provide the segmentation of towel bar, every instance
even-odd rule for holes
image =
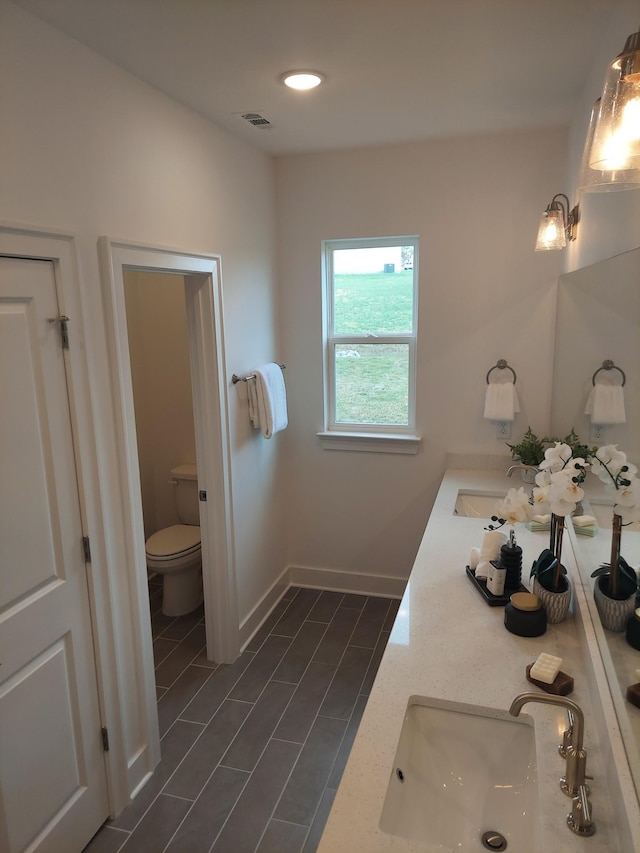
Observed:
[[[498,369],[502,370],[506,369],[510,370],[513,375],[513,384],[515,384],[517,377],[515,371],[510,367],[505,359],[499,359],[497,363],[487,372],[486,379],[486,383],[489,384],[489,377],[493,370]]]
[[[622,376],[622,380],[621,384],[623,388],[626,383],[626,377],[625,372],[612,361],[608,359],[603,361],[602,366],[595,371],[592,377],[592,385],[596,385],[595,381],[597,374],[603,370],[607,370],[608,371],[614,369],[619,371]]]
[[[246,382],[251,379],[255,379],[255,373],[244,376],[240,376],[234,373],[231,378],[233,384],[237,384],[239,382]],[[280,368],[285,371],[286,365],[280,364]]]

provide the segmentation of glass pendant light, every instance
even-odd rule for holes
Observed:
[[[583,152],[578,189],[587,192],[608,192],[640,188],[640,170],[628,169],[617,169],[607,170],[589,167],[594,140],[595,131],[600,112],[601,100],[599,97],[592,108],[588,131]]]
[[[623,51],[609,64],[599,112],[596,122],[593,141],[589,158],[589,167],[599,171],[614,172],[640,169],[640,31],[628,36]]]

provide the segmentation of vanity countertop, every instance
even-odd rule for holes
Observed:
[[[565,821],[572,804],[559,788],[558,780],[564,771],[564,763],[556,750],[566,723],[565,710],[548,705],[528,703],[522,712],[531,716],[535,723],[541,821],[536,850],[563,853],[629,852],[621,844],[606,780],[605,766],[611,763],[610,749],[601,748],[593,716],[579,604],[563,623],[548,626],[544,636],[524,639],[505,630],[503,607],[489,607],[465,573],[471,547],[480,545],[486,520],[453,516],[458,490],[495,493],[497,500],[522,482],[508,479],[503,471],[449,469],[445,474],[412,569],[402,602],[341,783],[319,847],[319,853],[414,851],[443,853],[443,848],[386,834],[378,826],[408,700],[413,694],[507,711],[516,694],[537,689],[525,679],[525,668],[543,651],[563,658],[562,670],[575,678],[575,688],[570,698],[579,704],[585,713],[585,747],[588,753],[587,773],[594,776],[590,797],[598,833],[590,838],[581,838],[570,832]],[[528,572],[534,558],[548,545],[548,533],[530,531],[522,523],[516,526],[517,541],[523,549],[523,583],[528,586]],[[577,575],[569,542],[562,557],[571,577]],[[616,719],[610,720],[610,731],[617,737]]]

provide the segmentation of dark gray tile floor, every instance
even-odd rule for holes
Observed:
[[[85,849],[85,853],[284,853],[312,853],[316,850],[399,605],[397,600],[291,587],[236,662],[221,666],[206,660],[203,612],[176,619],[165,618],[160,609],[161,588],[152,580],[150,586],[162,759],[155,775],[118,819],[106,823]]]

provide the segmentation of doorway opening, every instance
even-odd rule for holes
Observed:
[[[206,661],[206,635],[202,587],[202,569],[196,565],[201,557],[199,508],[197,501],[197,481],[182,480],[178,496],[176,474],[193,466],[197,475],[197,460],[185,284],[185,277],[181,274],[128,269],[123,274],[129,353],[135,416],[142,510],[145,541],[154,553],[163,553],[148,566],[149,598],[154,654],[156,690],[160,698],[179,674],[188,654]],[[168,561],[174,569],[177,562],[185,563],[189,571],[172,574],[168,588],[163,571]],[[164,555],[188,545],[182,559]],[[181,506],[185,492],[192,493],[188,510]]]
[[[120,440],[125,519],[130,536],[131,565],[135,575],[139,611],[148,624],[149,603],[145,551],[145,522],[134,410],[134,378],[132,374],[124,280],[137,274],[163,275],[152,280],[152,287],[168,277],[168,285],[182,290],[186,317],[190,379],[193,401],[192,412],[200,498],[201,537],[207,658],[218,663],[231,663],[239,654],[239,628],[237,615],[227,402],[228,381],[225,363],[221,281],[219,256],[185,254],[169,250],[126,244],[101,238],[100,249],[109,280],[107,312],[115,403],[116,425]],[[151,638],[149,630],[148,640],[150,654]],[[152,667],[152,657],[147,658]]]

